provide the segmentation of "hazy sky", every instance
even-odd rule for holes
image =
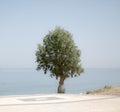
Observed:
[[[23,68],[36,67],[35,58],[35,52],[37,48],[37,44],[42,42],[43,37],[47,34],[49,30],[53,30],[56,26],[60,26],[65,29],[69,31],[73,34],[73,38],[78,46],[82,53],[81,60],[82,60],[82,64],[84,68],[88,67],[93,68],[120,68],[120,0],[0,0],[0,68],[11,68],[18,67]]]

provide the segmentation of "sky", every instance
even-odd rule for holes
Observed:
[[[83,68],[120,68],[120,0],[0,0],[0,68],[36,68],[37,64],[35,62],[36,57],[35,56],[35,52],[37,49],[37,44],[41,44],[44,37],[48,32],[52,30],[57,26],[59,26],[67,30],[71,33],[76,44],[81,51],[81,61]]]

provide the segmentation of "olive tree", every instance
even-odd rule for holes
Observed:
[[[64,80],[69,77],[72,77],[80,75],[83,71],[83,69],[80,62],[80,51],[75,44],[72,38],[72,34],[67,31],[59,27],[56,27],[53,31],[49,31],[49,32],[43,39],[43,45],[38,44],[38,50],[37,48],[36,54],[37,70],[39,70],[43,69],[43,70],[46,75],[47,71],[50,71],[51,74],[50,75],[51,77],[55,76],[57,80],[58,78],[59,80],[58,93],[62,93],[64,92],[63,90]]]

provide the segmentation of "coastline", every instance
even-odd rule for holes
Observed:
[[[84,93],[74,93],[76,94],[72,93],[66,93],[62,94],[54,93],[45,93],[31,94],[23,94],[9,95],[0,95],[0,99],[2,97],[14,97],[25,96],[29,96],[44,95],[111,95],[109,96],[113,95],[116,96],[120,96],[120,86],[109,86],[105,85],[104,87],[96,90],[88,90]]]

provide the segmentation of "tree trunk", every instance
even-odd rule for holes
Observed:
[[[58,93],[64,93],[63,85],[64,85],[65,76],[62,76],[61,75],[59,84],[58,89]]]

